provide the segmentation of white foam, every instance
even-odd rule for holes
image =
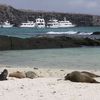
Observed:
[[[71,31],[63,32],[59,32],[49,31],[51,32],[47,32],[47,34],[71,34],[84,35],[90,35],[94,33],[92,32],[83,32]]]
[[[80,35],[89,35],[94,34],[92,32],[86,33],[88,32],[81,32],[77,34]]]
[[[72,31],[62,32],[58,32],[50,31],[52,32],[47,32],[47,34],[76,34],[77,32],[76,31]]]

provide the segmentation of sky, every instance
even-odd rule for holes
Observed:
[[[46,11],[62,12],[69,13],[78,13],[87,14],[100,15],[100,0],[0,0],[0,4],[5,4],[13,6],[14,8],[21,9],[29,9],[33,10]]]

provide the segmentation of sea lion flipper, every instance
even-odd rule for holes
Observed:
[[[100,82],[99,82],[94,79],[92,80],[94,81],[90,83],[100,83]]]
[[[96,77],[100,77],[100,75],[97,75],[93,73],[85,71],[80,72],[87,75],[88,75],[88,76],[93,78]]]

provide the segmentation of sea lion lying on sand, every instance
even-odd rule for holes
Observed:
[[[27,71],[29,72],[25,72],[26,78],[28,78],[32,79],[38,77],[36,73],[32,71]]]
[[[0,81],[7,80],[8,70],[4,69],[2,73],[0,75]]]
[[[10,77],[22,78],[26,78],[26,76],[24,72],[16,71],[17,72],[10,73],[9,76]]]
[[[74,71],[70,73],[65,76],[65,80],[69,80],[73,82],[79,82],[92,83],[100,83],[100,82],[97,81],[91,77],[87,74],[85,74],[81,72],[77,71]]]

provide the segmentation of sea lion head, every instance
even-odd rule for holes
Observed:
[[[4,76],[7,76],[8,74],[8,70],[6,69],[5,68],[1,74]]]
[[[7,80],[8,70],[6,69],[4,69],[2,73],[0,75],[0,80]]]
[[[70,80],[70,73],[65,76],[65,80]]]

